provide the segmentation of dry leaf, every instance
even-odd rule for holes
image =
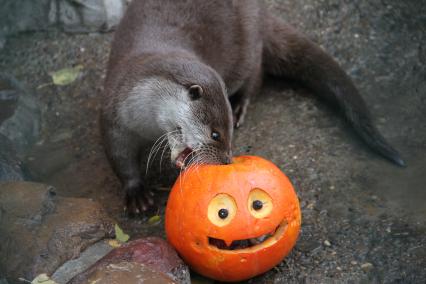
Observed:
[[[109,240],[108,243],[111,247],[116,248],[121,247],[121,243],[117,240],[116,239],[112,240]]]
[[[117,225],[119,224],[115,224],[115,232],[116,240],[117,240],[123,243],[127,242],[129,239],[130,238],[129,235],[124,233],[122,229]]]
[[[152,225],[157,224],[161,221],[161,217],[159,215],[155,215],[153,216],[148,219],[148,223]]]
[[[46,276],[48,275],[44,273],[39,275],[30,283],[33,284],[57,284],[56,282],[50,279],[50,277]]]
[[[62,86],[70,84],[76,80],[80,74],[82,69],[83,69],[83,65],[77,65],[77,66],[69,68],[65,68],[54,72],[52,72],[48,75],[52,76],[53,84]]]

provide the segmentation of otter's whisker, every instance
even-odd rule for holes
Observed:
[[[147,174],[150,166],[151,161],[154,159],[158,152],[158,151],[161,147],[161,145],[165,142],[168,137],[174,133],[178,132],[178,130],[174,130],[174,131],[167,132],[159,137],[155,142],[151,148],[150,152],[148,156],[146,168],[146,173],[144,174]]]

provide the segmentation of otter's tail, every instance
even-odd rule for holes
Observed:
[[[265,35],[263,57],[264,67],[266,72],[274,76],[282,76],[298,80],[332,103],[337,104],[343,112],[346,118],[360,136],[371,148],[396,164],[400,166],[405,166],[405,162],[401,158],[398,152],[386,142],[385,138],[379,133],[378,129],[374,126],[369,112],[364,101],[351,80],[333,59],[328,55],[318,46],[278,19],[270,16],[268,20],[270,21]]]

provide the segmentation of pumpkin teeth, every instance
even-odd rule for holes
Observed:
[[[235,250],[249,248],[262,243],[272,236],[276,229],[271,233],[265,234],[259,237],[241,240],[237,240],[233,241],[229,246],[224,240],[209,237],[209,244],[218,248],[218,249],[225,250]]]

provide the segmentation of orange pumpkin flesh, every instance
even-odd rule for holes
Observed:
[[[222,281],[238,281],[247,279],[265,272],[279,263],[290,251],[295,244],[299,233],[301,221],[301,214],[298,200],[295,192],[289,180],[274,164],[259,157],[251,156],[235,157],[233,163],[229,165],[206,165],[190,168],[180,175],[172,189],[168,201],[166,211],[166,232],[168,240],[176,249],[185,261],[197,272],[208,277]],[[261,209],[254,209],[254,202],[262,202]],[[220,216],[223,212],[219,213],[220,209],[225,209],[227,214]]]

